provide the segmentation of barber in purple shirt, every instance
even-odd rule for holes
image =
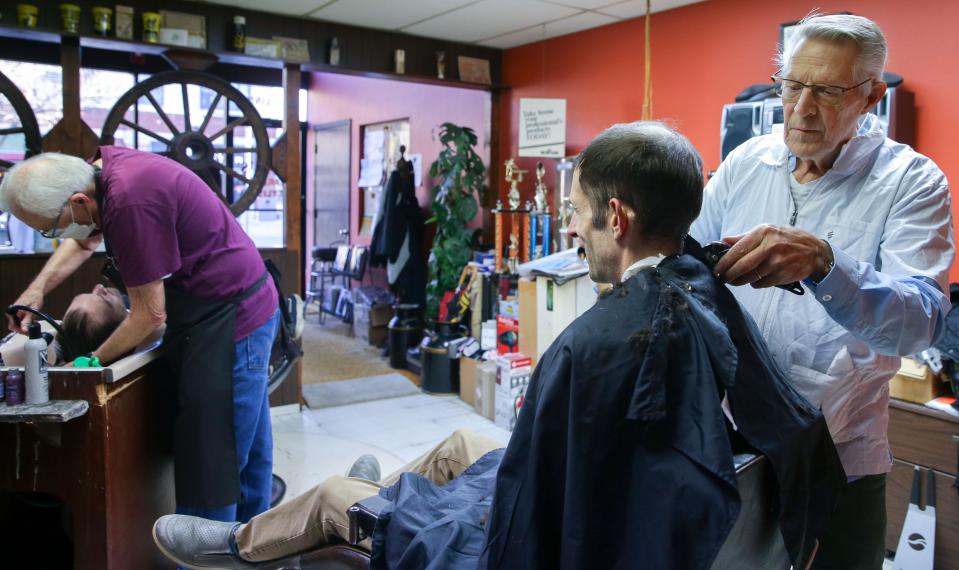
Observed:
[[[278,294],[257,250],[224,204],[198,176],[180,164],[158,155],[112,146],[102,146],[93,164],[72,156],[44,152],[11,168],[0,185],[0,206],[47,237],[64,240],[16,303],[40,309],[46,294],[75,272],[102,242],[129,295],[131,309],[124,323],[92,354],[107,364],[126,354],[158,327],[166,324],[165,353],[176,372],[178,397],[174,429],[177,512],[225,521],[245,521],[268,508],[271,488],[272,444],[267,386],[269,356],[278,324]],[[22,312],[20,329],[10,320],[10,329],[23,333],[33,316]]]

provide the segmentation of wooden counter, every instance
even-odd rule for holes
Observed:
[[[58,542],[53,538],[64,535],[72,540],[73,569],[118,570],[172,567],[152,544],[151,526],[158,516],[173,512],[175,506],[172,447],[172,384],[166,381],[161,361],[154,361],[108,384],[106,374],[55,369],[50,372],[50,398],[87,401],[90,409],[83,416],[61,424],[0,424],[0,492],[5,498],[0,504],[0,546],[4,568],[41,568],[38,562],[56,555],[58,560],[69,559],[70,552],[47,552],[42,549],[64,549],[65,539]],[[19,528],[11,492],[47,493],[63,500],[67,506],[61,527],[31,535]],[[44,500],[42,495],[26,495],[28,501]]]
[[[959,570],[959,544],[956,540],[959,535],[959,489],[954,487],[959,467],[957,458],[959,442],[959,418],[927,407],[893,399],[890,405],[890,419],[888,435],[895,459],[892,472],[888,475],[886,488],[887,520],[886,548],[893,552],[897,547],[908,505],[913,476],[913,469],[917,465],[923,468],[923,507],[925,502],[926,469],[934,469],[936,477],[936,516],[935,569],[940,570]]]

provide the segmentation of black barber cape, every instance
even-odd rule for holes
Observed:
[[[720,403],[725,391],[741,436],[768,458],[777,477],[782,535],[795,568],[803,568],[846,480],[822,415],[790,386],[765,345],[756,326],[728,291],[696,257],[684,255],[670,257],[616,287],[562,333],[544,355],[532,378],[520,416],[499,471],[488,532],[488,568],[556,569],[620,568],[709,569],[734,524],[740,508],[729,436]],[[687,251],[696,251],[699,244],[689,241]]]
[[[771,357],[757,329],[726,288],[692,255],[672,256],[620,284],[568,327],[545,353],[533,375],[518,422],[499,467],[489,513],[483,507],[490,498],[475,486],[480,474],[474,468],[460,477],[475,480],[459,484],[470,492],[408,492],[413,475],[380,493],[394,501],[392,511],[405,514],[386,522],[374,533],[374,568],[607,569],[709,569],[736,520],[740,507],[733,462],[733,448],[720,401],[726,393],[741,438],[768,457],[775,475],[782,534],[794,566],[803,569],[846,480],[822,416],[791,387]],[[698,251],[698,244],[690,241],[686,251]]]

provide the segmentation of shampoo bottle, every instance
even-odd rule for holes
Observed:
[[[24,345],[25,365],[24,381],[25,385],[25,404],[41,404],[49,401],[49,385],[47,367],[47,342],[42,336],[40,323],[34,322],[29,325],[29,338]]]

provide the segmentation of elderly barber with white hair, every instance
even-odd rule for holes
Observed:
[[[943,173],[930,159],[885,137],[877,117],[869,113],[887,90],[882,75],[886,59],[885,38],[877,25],[866,18],[848,15],[814,15],[802,20],[774,78],[784,103],[784,132],[751,139],[730,153],[706,188],[701,215],[690,230],[698,240],[723,240],[733,246],[714,270],[733,286],[733,292],[758,323],[776,359],[804,397],[822,407],[849,481],[828,532],[822,537],[814,568],[881,568],[884,554],[885,522],[885,478],[893,463],[887,439],[889,381],[901,365],[899,357],[929,348],[940,333],[950,304],[946,296],[948,271],[954,257],[948,183]],[[801,297],[773,286],[802,280],[807,292]]]
[[[226,206],[197,175],[178,163],[155,154],[105,145],[93,165],[77,157],[53,153],[40,154],[11,168],[0,185],[0,206],[47,237],[64,240],[16,303],[41,308],[45,296],[89,258],[102,240],[130,299],[130,314],[92,354],[107,364],[126,353],[165,322],[164,349],[177,376],[178,405],[174,428],[177,512],[226,521],[245,521],[268,508],[271,490],[272,444],[267,387],[268,359],[278,323],[278,295],[258,252]],[[22,312],[20,319],[28,322],[30,315]],[[21,330],[11,319],[11,330]]]

